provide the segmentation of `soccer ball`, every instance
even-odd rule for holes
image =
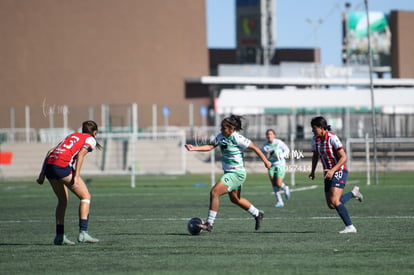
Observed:
[[[188,221],[187,226],[188,232],[192,235],[198,235],[200,234],[202,230],[198,225],[204,223],[203,219],[197,217],[193,217]]]

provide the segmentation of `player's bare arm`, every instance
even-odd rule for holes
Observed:
[[[213,145],[207,144],[209,145],[194,146],[190,144],[184,144],[185,148],[189,151],[209,151],[215,148],[215,146]]]

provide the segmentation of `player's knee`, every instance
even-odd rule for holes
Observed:
[[[235,204],[239,204],[240,199],[236,197],[232,197],[231,195],[230,200],[231,202]]]
[[[327,205],[330,209],[335,209],[335,206],[332,202],[328,202]]]
[[[216,186],[211,189],[210,194],[213,197],[218,197],[222,195],[222,193],[223,193],[221,188],[218,188],[220,187],[216,185]]]
[[[90,193],[86,194],[80,197],[81,202],[84,202],[90,204],[91,200],[92,199],[90,194],[88,194]]]
[[[211,197],[215,197],[219,194],[218,193],[214,188],[210,190],[210,195]]]

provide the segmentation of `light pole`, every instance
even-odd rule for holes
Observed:
[[[314,60],[315,58],[314,67],[314,74],[316,81],[317,82],[319,82],[319,76],[320,58],[320,48],[318,52],[318,31],[319,27],[323,24],[323,19],[318,19],[315,23],[312,19],[308,18],[306,20],[307,24],[308,23],[313,27],[314,45]],[[315,88],[319,88],[319,84],[317,83]]]
[[[349,80],[350,74],[348,50],[349,50],[349,18],[348,18],[351,5],[349,2],[345,2],[345,10],[343,13],[343,25],[344,23],[343,30],[344,34],[343,55],[343,59],[345,62],[345,67],[346,71],[345,75],[346,79],[346,89],[348,90],[350,89],[349,84]],[[346,106],[345,111],[345,128],[344,135],[347,139],[351,137],[350,126],[350,108]]]
[[[372,116],[372,124],[373,146],[374,169],[374,178],[376,186],[378,183],[377,160],[377,149],[376,134],[377,136],[376,127],[376,119],[375,102],[373,82],[373,75],[372,77],[373,71],[372,56],[370,28],[369,9],[369,5],[368,0],[364,0],[367,23],[368,50],[369,64],[369,70],[370,88]]]
[[[348,23],[349,18],[348,18],[351,5],[349,2],[346,2],[345,5],[344,24],[344,33],[345,31],[344,37],[345,43],[344,48],[344,55],[346,70],[346,88],[349,89],[349,77],[348,73],[349,67],[349,58],[348,53],[350,44],[349,41],[349,21]]]

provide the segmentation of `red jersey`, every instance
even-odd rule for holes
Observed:
[[[325,136],[322,138],[314,136],[312,140],[312,151],[318,153],[322,163],[324,169],[330,169],[335,166],[339,159],[340,158],[338,152],[341,149],[343,149],[343,146],[338,136],[331,132],[326,131]],[[339,171],[347,169],[346,164],[344,164],[337,170]]]
[[[68,136],[61,142],[58,145],[55,149],[49,156],[47,160],[47,164],[51,164],[56,165],[61,167],[72,166],[77,155],[82,148],[84,148],[91,152],[96,146],[96,141],[94,137],[89,134],[83,133],[73,133]]]

